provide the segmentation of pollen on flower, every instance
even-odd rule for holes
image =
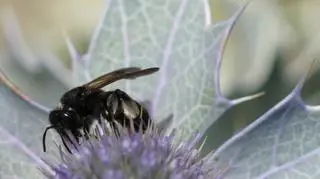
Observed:
[[[73,150],[72,153],[61,151],[61,157],[63,160],[61,164],[56,166],[50,165],[55,173],[55,176],[46,174],[47,178],[58,179],[67,179],[72,178],[83,179],[87,178],[116,179],[125,179],[127,178],[142,179],[210,179],[215,178],[213,162],[211,163],[205,158],[201,158],[198,150],[195,146],[196,141],[183,142],[174,140],[174,132],[169,137],[160,132],[155,127],[151,127],[145,132],[128,132],[128,130],[118,125],[118,132],[116,136],[107,126],[102,134],[98,134],[88,140],[77,146],[77,150]]]

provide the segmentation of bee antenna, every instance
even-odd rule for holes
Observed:
[[[43,151],[46,152],[46,145],[45,141],[47,132],[48,130],[53,128],[56,126],[48,126],[45,130],[43,134],[42,142],[43,144]]]

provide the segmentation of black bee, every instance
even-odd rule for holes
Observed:
[[[135,131],[142,129],[144,132],[151,123],[149,115],[146,109],[140,104],[134,100],[124,92],[119,89],[112,91],[104,91],[102,88],[116,81],[123,79],[134,79],[138,77],[148,75],[158,71],[160,68],[154,68],[142,69],[135,67],[130,67],[113,71],[97,78],[86,84],[72,89],[64,94],[60,100],[59,106],[50,112],[49,119],[51,125],[46,128],[43,135],[43,150],[46,151],[45,139],[47,131],[52,128],[56,130],[62,139],[63,144],[70,153],[70,150],[67,146],[65,140],[66,139],[73,144],[73,143],[66,131],[69,131],[78,143],[80,138],[85,137],[89,134],[93,123],[98,121],[101,125],[102,120],[106,120],[115,128],[115,121],[124,127],[129,127],[133,124]]]

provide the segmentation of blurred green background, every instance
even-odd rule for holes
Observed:
[[[222,66],[221,78],[222,92],[231,99],[263,91],[266,93],[263,97],[241,104],[233,108],[225,114],[207,131],[208,137],[206,150],[219,145],[233,134],[241,129],[260,116],[288,94],[294,87],[312,61],[320,56],[320,23],[316,20],[320,14],[320,0],[256,0],[250,4],[238,22],[227,45]],[[85,53],[92,34],[102,12],[105,1],[99,0],[58,0],[54,1],[44,0],[9,0],[0,2],[0,12],[2,28],[0,34],[0,63],[1,67],[14,83],[25,93],[33,99],[46,106],[51,107],[55,106],[62,93],[72,86],[70,82],[72,74],[66,69],[71,67],[70,59],[65,40],[65,35],[69,36],[80,53]],[[243,1],[235,0],[210,0],[213,22],[228,18],[242,5]],[[317,105],[320,97],[318,79],[320,74],[319,69],[320,63],[316,63],[313,69],[313,75],[308,81],[303,90],[303,98],[310,104]],[[64,71],[54,72],[62,66],[66,67]],[[19,24],[21,32],[17,32],[15,26]],[[17,24],[13,22],[18,19]]]

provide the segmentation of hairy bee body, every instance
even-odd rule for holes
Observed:
[[[112,72],[97,78],[94,80],[84,85],[74,88],[67,92],[61,97],[60,102],[57,108],[50,112],[49,119],[51,126],[47,127],[43,135],[43,148],[46,152],[45,142],[45,138],[47,130],[53,128],[56,130],[61,137],[64,145],[70,151],[65,142],[66,139],[71,143],[73,142],[65,131],[69,131],[78,143],[81,138],[86,137],[92,132],[93,123],[98,122],[101,124],[102,120],[106,121],[116,130],[116,122],[124,127],[130,128],[132,124],[135,131],[142,130],[143,133],[151,123],[151,120],[147,111],[143,106],[132,98],[122,90],[118,89],[111,91],[103,91],[101,88],[111,83],[121,79],[133,79],[137,77],[147,75],[158,71],[158,68],[151,68],[143,70],[139,68],[131,67],[118,70]]]
[[[75,123],[71,122],[67,125],[68,129],[74,129],[74,133],[78,133],[82,130],[86,133],[90,133],[90,127],[93,122],[97,120],[101,123],[101,118],[111,123],[116,121],[124,127],[129,127],[130,119],[134,125],[134,128],[137,132],[141,126],[143,131],[145,130],[150,121],[149,115],[146,109],[140,104],[134,100],[127,94],[119,89],[112,91],[107,91],[99,90],[94,92],[86,91],[86,89],[82,87],[78,87],[66,93],[62,98],[60,104],[60,109],[55,110],[51,112],[51,115],[59,114],[61,110],[68,110],[77,112],[78,117],[73,118],[79,118],[80,124],[74,125]],[[50,117],[50,123],[55,126],[59,121],[55,120],[59,118],[52,116],[54,117]],[[85,93],[84,97],[82,98],[74,94],[81,94]]]

